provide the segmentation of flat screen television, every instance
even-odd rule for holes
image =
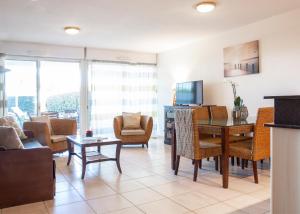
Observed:
[[[197,81],[194,81],[179,83],[176,84],[176,105],[199,105],[203,104],[203,81],[201,80]]]

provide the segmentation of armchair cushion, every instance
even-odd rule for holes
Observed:
[[[126,130],[123,129],[121,132],[121,135],[126,136],[141,135],[145,135],[145,130],[141,129],[132,129],[128,130],[124,129]]]
[[[49,138],[51,138],[51,142],[54,143],[65,141],[66,141],[66,136],[64,135],[53,135]]]
[[[122,113],[123,119],[123,129],[140,129],[141,125],[141,112],[135,113],[128,113],[124,112]]]
[[[0,139],[1,139],[0,143],[0,147],[6,150],[13,149],[24,149],[23,145],[18,136],[15,129],[12,127],[10,127],[0,126]]]

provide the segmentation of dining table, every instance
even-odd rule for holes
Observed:
[[[256,120],[256,118],[251,118],[245,119],[246,120],[239,119],[235,119],[231,118],[224,120],[215,120],[211,119],[207,120],[198,120],[194,125],[198,126],[199,133],[204,134],[218,135],[221,136],[222,142],[222,156],[221,160],[222,168],[222,178],[223,188],[228,188],[229,178],[229,137],[232,135],[244,135],[253,132]],[[171,142],[171,168],[175,171],[176,149],[176,132],[175,125],[173,125],[172,137]]]

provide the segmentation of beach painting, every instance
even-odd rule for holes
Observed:
[[[229,77],[245,75],[251,74],[255,74],[259,73],[259,41],[257,40],[255,41],[249,42],[242,44],[224,48],[223,52],[224,54],[224,77]]]

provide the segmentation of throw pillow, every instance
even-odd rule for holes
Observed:
[[[51,125],[50,118],[47,116],[40,116],[38,117],[31,117],[31,121],[34,122],[42,122],[46,123],[49,129],[50,134],[52,135],[53,133]]]
[[[12,127],[0,126],[0,137],[1,141],[0,142],[0,148],[4,148],[5,150],[12,149],[24,149],[24,147],[17,133],[15,128]]]
[[[15,130],[17,134],[21,140],[27,139],[27,137],[24,133],[20,126],[19,125],[16,121],[14,117],[10,116],[6,116],[6,117],[1,118],[0,123],[1,126],[13,127]]]
[[[141,127],[140,123],[141,121],[141,112],[135,113],[128,113],[124,112],[122,113],[123,119],[123,129],[140,129]]]

